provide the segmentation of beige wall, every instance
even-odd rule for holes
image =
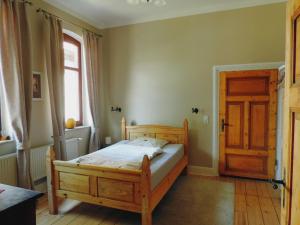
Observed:
[[[188,118],[190,125],[191,156],[189,161],[192,165],[212,167],[212,69],[214,65],[237,64],[284,61],[285,35],[285,3],[276,4],[186,17],[115,28],[106,30],[105,55],[107,97],[107,124],[106,135],[112,136],[116,142],[120,137],[120,118],[124,114],[129,122],[135,121],[139,124],[150,123],[159,123],[180,126],[184,118]],[[110,106],[122,106],[122,113],[113,113],[109,111]],[[191,113],[191,107],[199,107],[202,111],[198,116]],[[210,122],[207,126],[201,121],[204,114],[209,115]]]

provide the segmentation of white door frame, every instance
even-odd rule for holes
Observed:
[[[215,174],[219,174],[219,121],[219,86],[219,73],[225,71],[231,71],[252,70],[275,69],[279,69],[281,66],[285,64],[285,62],[272,62],[270,63],[264,63],[248,64],[228,65],[224,65],[214,66],[213,69],[213,106],[212,110],[213,114],[213,126],[212,133],[213,165],[213,173]]]

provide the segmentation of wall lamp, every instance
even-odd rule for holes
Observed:
[[[192,108],[192,113],[198,114],[199,113],[199,109],[197,108]]]
[[[122,111],[121,107],[117,107],[119,106],[115,107],[111,107],[111,111],[114,112],[121,112]]]

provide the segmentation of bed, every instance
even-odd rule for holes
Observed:
[[[123,144],[129,140],[133,140],[142,137],[149,137],[167,140],[169,143],[163,149],[163,153],[150,160],[147,155],[144,156],[139,169],[118,168],[92,164],[78,163],[78,160],[65,161],[55,160],[55,154],[52,148],[47,152],[47,173],[49,210],[51,214],[58,214],[58,204],[57,197],[66,198],[113,208],[134,212],[141,213],[142,221],[142,225],[152,225],[152,212],[180,174],[186,169],[188,162],[188,121],[184,120],[183,127],[179,128],[159,125],[147,125],[127,126],[124,117],[121,122],[122,137],[123,141],[118,144]],[[107,148],[115,148],[115,146]]]

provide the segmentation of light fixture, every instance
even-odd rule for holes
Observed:
[[[166,0],[126,0],[128,4],[132,5],[147,4],[152,4],[159,7],[164,6],[167,4]]]

